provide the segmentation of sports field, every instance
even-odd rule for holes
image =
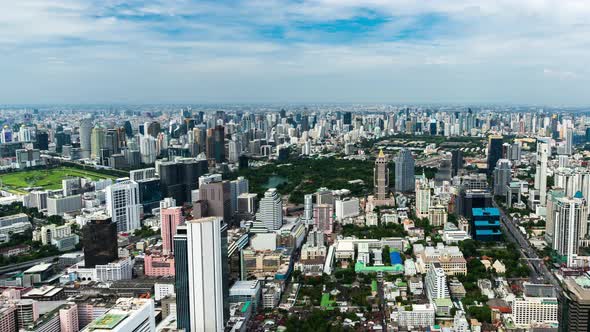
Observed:
[[[115,176],[111,176],[94,172],[68,167],[61,167],[57,168],[44,170],[37,170],[23,171],[5,174],[0,174],[0,189],[16,193],[26,193],[22,188],[33,187],[42,187],[45,189],[61,189],[61,180],[70,177],[78,177],[89,178],[93,180],[111,178],[115,178]]]

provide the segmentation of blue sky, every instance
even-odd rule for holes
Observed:
[[[527,0],[448,0],[336,0],[168,1],[0,0],[0,103],[111,103],[310,102],[521,103],[560,105],[590,105],[589,80],[590,56],[590,5],[587,1]]]

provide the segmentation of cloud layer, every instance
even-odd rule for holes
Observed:
[[[588,70],[590,59],[590,5],[586,1],[520,0],[478,1],[474,0],[424,1],[402,0],[336,0],[166,1],[0,0],[0,73],[0,103],[90,103],[130,102],[135,103],[196,102],[479,102],[590,105]]]

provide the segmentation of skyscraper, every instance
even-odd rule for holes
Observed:
[[[259,210],[257,214],[256,219],[260,221],[265,225],[268,230],[276,230],[280,228],[283,223],[282,206],[282,202],[281,197],[276,188],[270,188],[265,192],[264,196],[260,201]]]
[[[570,155],[572,155],[573,151],[573,130],[572,128],[568,128],[566,129],[565,146],[565,154]]]
[[[547,182],[547,167],[548,159],[550,152],[549,144],[545,141],[539,140],[537,144],[536,169],[535,177],[534,186],[536,192],[539,196],[539,204],[542,206],[546,206]]]
[[[563,284],[564,290],[558,297],[559,308],[558,312],[559,332],[586,332],[590,331],[590,289],[588,286],[590,283],[590,278],[586,275],[578,277],[566,277]]]
[[[166,207],[160,209],[161,230],[162,244],[162,251],[164,255],[174,252],[173,245],[173,238],[176,233],[177,227],[183,223],[184,223],[184,219],[182,207],[172,206]]]
[[[91,149],[90,158],[93,159],[99,158],[101,149],[105,146],[106,137],[106,133],[105,129],[100,127],[97,125],[92,129],[91,138]]]
[[[316,204],[313,210],[314,218],[314,222],[315,230],[321,231],[325,234],[331,234],[333,231],[333,205],[329,204]]]
[[[429,214],[430,200],[431,196],[430,187],[427,179],[423,176],[419,177],[417,176],[415,188],[416,192],[416,216],[419,218],[427,218]]]
[[[378,200],[386,200],[389,190],[389,174],[388,161],[385,155],[381,149],[377,158],[376,158],[374,170],[374,188],[375,198]]]
[[[187,332],[206,331],[223,331],[225,322],[229,317],[228,287],[227,244],[227,229],[221,218],[215,216],[186,221],[186,227],[178,227],[178,233],[174,238],[176,261],[176,283],[178,328],[184,328]]]
[[[494,195],[501,196],[506,196],[507,188],[511,180],[511,173],[512,163],[507,159],[499,159],[496,165],[493,176],[494,184]]]
[[[93,125],[91,119],[85,118],[80,121],[79,132],[80,149],[81,149],[82,158],[89,158],[91,150],[91,133]]]
[[[503,137],[498,135],[492,135],[488,137],[487,155],[487,171],[488,175],[492,175],[495,168],[498,160],[502,158],[503,148]]]
[[[579,247],[579,240],[585,236],[587,231],[587,202],[582,196],[581,192],[577,192],[573,198],[565,197],[557,198],[553,210],[554,215],[553,218],[554,227],[553,238],[553,248],[560,255],[566,258],[568,268],[574,265],[574,255],[577,255]]]
[[[451,176],[455,176],[457,175],[459,170],[463,168],[463,153],[460,149],[456,149],[451,151],[452,157],[451,156],[452,164],[452,171]]]
[[[229,181],[224,180],[222,181],[214,181],[201,184],[199,190],[200,199],[207,202],[207,216],[216,216],[221,217],[228,223],[232,220],[234,213],[231,207],[231,186]]]
[[[410,151],[404,148],[400,151],[395,159],[395,190],[401,192],[413,192],[415,188],[415,174],[414,165],[415,167],[414,159]]]
[[[105,265],[116,260],[118,256],[117,229],[117,225],[111,222],[113,221],[107,215],[99,217],[95,217],[82,228],[82,242],[84,250],[84,262],[86,268],[92,268],[98,265]]]
[[[106,188],[106,202],[107,212],[117,226],[118,232],[129,232],[134,230],[140,228],[140,216],[142,207],[140,203],[139,194],[139,187],[137,183],[133,181],[127,180],[111,185]]]
[[[207,159],[191,158],[182,158],[175,161],[169,161],[160,163],[158,172],[160,176],[160,184],[163,197],[171,197],[175,199],[177,205],[181,206],[187,202],[191,202],[191,191],[198,188],[198,178],[208,171]]]

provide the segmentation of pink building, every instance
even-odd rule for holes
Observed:
[[[321,231],[325,234],[331,234],[333,231],[333,208],[332,204],[316,204],[313,209],[314,221],[315,229]]]
[[[161,234],[163,245],[162,250],[165,255],[169,254],[173,254],[173,238],[176,233],[176,229],[178,225],[184,223],[184,219],[182,207],[170,207],[161,209],[160,213],[161,223]]]
[[[0,331],[13,332],[17,332],[16,313],[16,307],[11,303],[7,302],[0,305]]]
[[[79,332],[78,312],[78,308],[76,304],[71,304],[67,307],[59,310],[60,322],[60,332]]]
[[[155,253],[153,254],[146,254],[144,257],[144,272],[146,276],[159,277],[168,277],[175,276],[174,256],[163,256]]]

